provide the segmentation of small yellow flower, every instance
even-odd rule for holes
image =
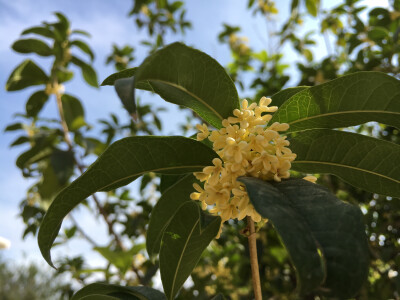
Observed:
[[[197,134],[197,140],[200,141],[206,139],[209,135],[210,133],[206,124],[201,124],[203,125],[198,124],[197,123],[196,128],[201,132]]]
[[[249,104],[247,100],[242,100],[241,109],[235,109],[232,116],[222,121],[223,127],[219,130],[215,130],[210,133],[205,124],[195,126],[200,131],[196,139],[201,140],[208,138],[213,144],[213,148],[220,157],[213,160],[213,166],[204,167],[202,172],[193,173],[197,179],[204,183],[204,189],[194,183],[195,192],[190,195],[191,199],[201,201],[203,210],[212,205],[210,212],[221,217],[223,222],[232,219],[242,219],[249,215],[255,222],[259,222],[263,219],[256,211],[250,201],[243,183],[236,180],[241,176],[249,176],[259,178],[263,180],[273,180],[279,182],[283,178],[289,178],[290,174],[291,163],[296,157],[288,147],[290,143],[285,136],[280,136],[279,132],[285,131],[289,128],[288,124],[276,122],[267,126],[272,117],[269,113],[277,111],[277,106],[270,107],[271,98],[262,97],[258,105],[254,103]],[[221,232],[220,228],[218,238]]]
[[[315,176],[307,175],[309,176],[305,176],[303,179],[313,183],[316,183],[317,179]]]

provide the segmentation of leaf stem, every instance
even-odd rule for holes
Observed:
[[[255,300],[262,300],[261,285],[260,280],[258,260],[257,256],[256,235],[254,222],[249,215],[247,218],[248,234],[248,238],[250,258],[251,267],[252,275],[252,280]]]

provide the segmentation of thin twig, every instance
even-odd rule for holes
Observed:
[[[87,240],[93,247],[98,247],[97,243],[89,236],[87,235],[83,229],[79,224],[71,213],[70,212],[69,217],[79,233],[81,234],[83,238]]]
[[[248,236],[249,250],[252,275],[252,280],[255,300],[262,300],[261,285],[260,280],[258,260],[257,256],[256,235],[254,222],[249,215],[247,218],[248,230],[249,228]]]
[[[112,222],[109,220],[109,216],[107,212],[106,212],[98,199],[94,193],[92,197],[100,213],[103,217],[108,227],[109,234],[113,236],[117,245],[121,250],[126,250],[121,240],[116,232],[114,231]],[[62,105],[61,93],[56,92],[55,97],[56,95],[57,105],[60,117],[62,128],[63,126],[64,139],[68,146],[71,151],[73,146],[69,131],[68,126],[66,122]],[[76,157],[74,157],[75,162],[80,172],[84,174],[84,167]],[[53,79],[53,86],[56,86],[57,82],[57,79]]]

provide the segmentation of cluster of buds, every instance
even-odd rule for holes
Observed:
[[[241,109],[235,109],[232,117],[223,120],[221,129],[210,132],[205,124],[195,126],[199,131],[196,139],[200,141],[208,138],[213,144],[213,148],[221,158],[212,159],[213,166],[206,166],[202,172],[193,173],[197,179],[205,184],[203,188],[198,184],[194,184],[195,191],[190,195],[191,199],[201,201],[204,210],[211,206],[210,212],[222,218],[222,223],[230,219],[242,219],[249,215],[254,222],[260,222],[262,218],[256,211],[250,201],[243,183],[236,180],[241,176],[247,176],[259,178],[265,181],[274,181],[279,182],[283,179],[290,177],[291,162],[297,157],[288,147],[290,142],[279,133],[285,131],[289,128],[289,124],[276,122],[267,126],[272,117],[271,113],[279,109],[275,106],[268,107],[271,102],[271,98],[261,97],[258,106],[255,102],[249,105],[248,100],[243,100]]]

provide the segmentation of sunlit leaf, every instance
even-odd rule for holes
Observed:
[[[239,107],[238,95],[234,83],[221,65],[208,55],[179,43],[174,43],[156,52],[147,58],[138,68],[134,78],[136,82],[148,81],[155,92],[161,96],[166,101],[185,106],[194,110],[201,117],[215,127],[220,128],[222,120],[232,115],[233,110]]]
[[[303,90],[308,88],[310,87],[304,86],[297,86],[299,87],[294,87],[285,89],[278,92],[272,96],[271,97],[272,101],[271,106],[276,106],[281,107],[284,102],[289,99],[294,95]]]
[[[45,72],[32,61],[30,60],[26,60],[15,68],[8,79],[6,85],[6,90],[10,91],[14,91],[23,89],[30,86],[43,84],[48,83],[49,79]]]
[[[65,120],[69,129],[72,131],[75,131],[80,128],[86,124],[84,117],[84,111],[81,102],[76,98],[75,97],[68,94],[63,94],[62,97],[62,103]]]
[[[400,145],[389,142],[357,134],[340,131],[319,129],[321,130],[309,130],[304,132],[300,132],[290,139],[290,147],[293,152],[297,154],[297,158],[292,163],[292,169],[302,172],[309,173],[328,173],[333,174],[341,178],[345,181],[355,186],[371,192],[396,197],[400,197]]]
[[[375,121],[400,128],[400,101],[398,101],[400,94],[400,81],[386,74],[377,72],[358,72],[309,88],[297,93],[284,103],[274,115],[270,122],[284,122],[290,125],[289,131],[297,131],[318,128],[338,128],[362,124],[371,121]]]

